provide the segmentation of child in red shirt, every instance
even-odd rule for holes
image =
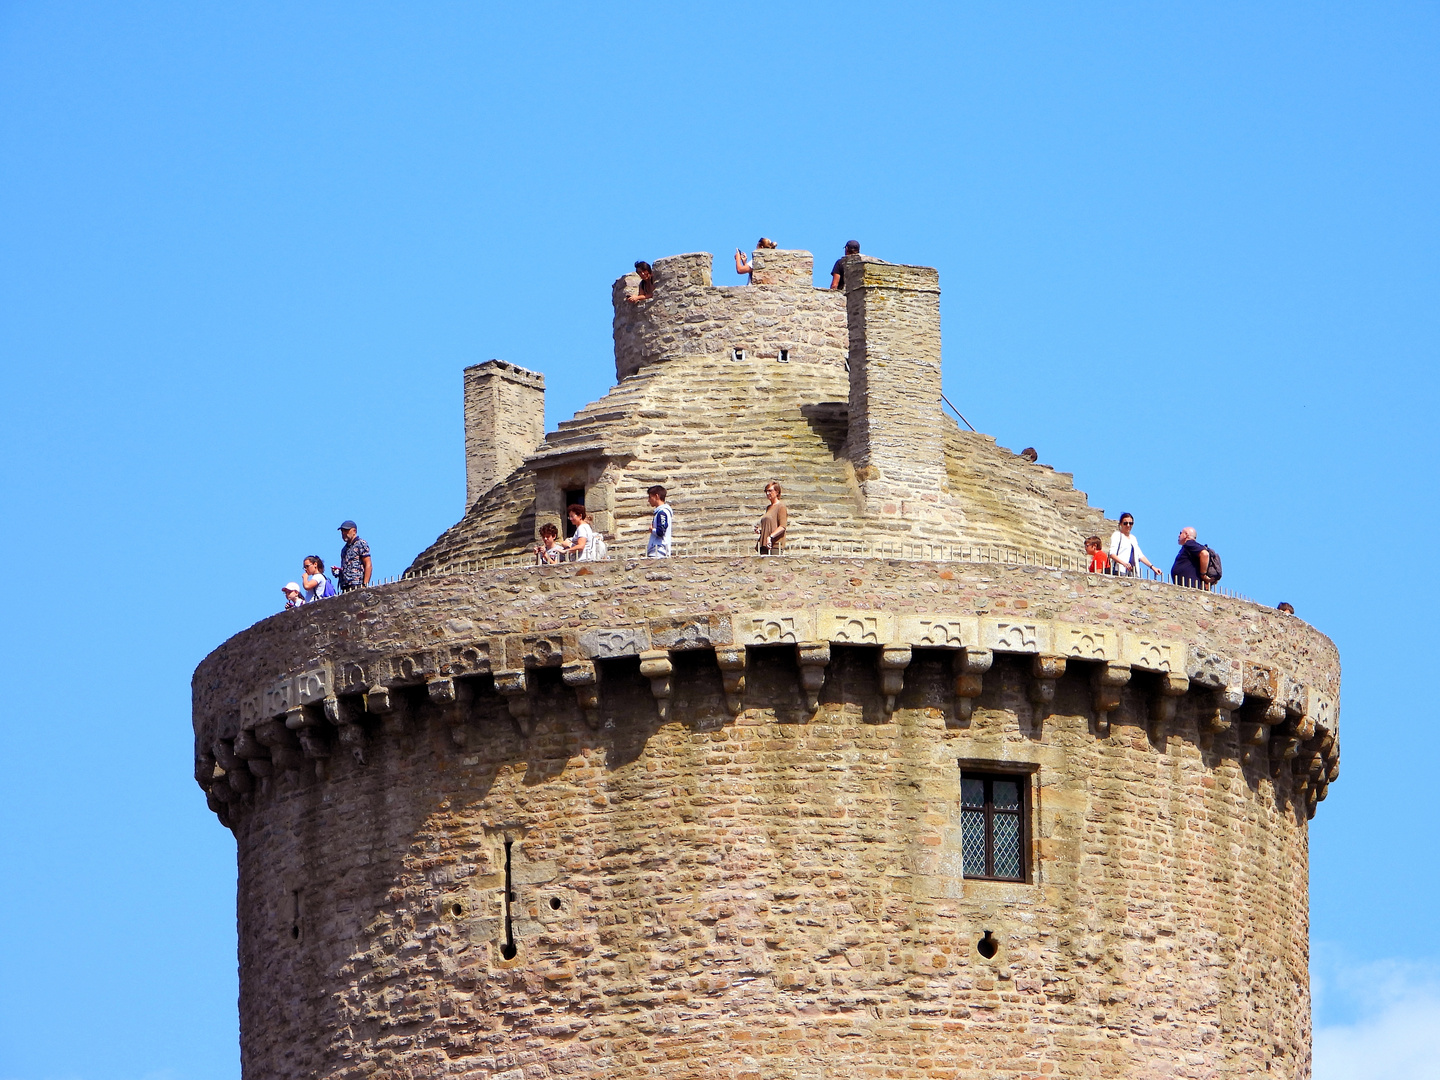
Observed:
[[[1098,536],[1091,536],[1085,540],[1086,551],[1089,556],[1088,572],[1103,573],[1109,568],[1110,556],[1104,552],[1102,543]]]

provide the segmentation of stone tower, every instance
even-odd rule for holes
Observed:
[[[632,305],[633,275],[614,283],[617,386],[541,440],[542,379],[506,364],[466,371],[468,512],[397,581],[273,616],[230,639],[193,676],[196,778],[237,842],[241,1053],[246,1077],[793,1080],[848,1077],[935,1078],[1309,1076],[1307,824],[1338,772],[1338,657],[1330,640],[1298,619],[1222,593],[1081,572],[1082,537],[1111,528],[1065,475],[1026,461],[941,416],[938,278],[934,270],[852,258],[844,294],[814,288],[808,252],[758,251],[752,285],[715,288],[705,253],[658,260],[654,297]],[[611,559],[538,568],[524,558],[540,527],[578,498],[609,537]],[[791,518],[786,555],[762,559],[750,548],[768,480],[782,482]],[[670,488],[679,557],[644,561],[648,485]]]

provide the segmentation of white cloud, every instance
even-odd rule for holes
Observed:
[[[1312,979],[1315,1003],[1313,1080],[1440,1080],[1440,967],[1396,960],[1356,963],[1327,950],[1317,949]]]

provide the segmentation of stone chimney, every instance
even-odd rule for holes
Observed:
[[[464,369],[464,412],[466,455],[467,508],[507,477],[532,454],[544,439],[544,375],[498,360],[492,360]]]
[[[932,268],[885,263],[857,255],[845,258],[845,280],[849,342],[849,420],[848,451],[864,496],[868,515],[918,518],[948,490],[941,409],[941,351],[938,272]]]

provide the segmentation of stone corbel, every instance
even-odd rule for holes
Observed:
[[[256,778],[266,778],[274,773],[274,764],[270,759],[268,749],[259,742],[252,730],[242,729],[237,734],[233,745],[235,757],[244,759],[247,768]]]
[[[225,772],[225,781],[234,796],[245,795],[253,789],[253,777],[246,766],[246,762],[234,753],[231,740],[216,739],[212,747],[216,761]]]
[[[1053,706],[1057,681],[1066,673],[1066,658],[1058,656],[1034,655],[1031,659],[1031,667],[1028,696],[1035,707],[1034,717],[1037,723],[1048,717]]]
[[[993,654],[992,650],[966,647],[956,653],[951,665],[954,678],[954,726],[966,726],[970,723],[973,711],[974,702],[983,692],[983,676],[993,665]]]
[[[367,764],[364,754],[364,730],[360,724],[357,712],[352,704],[344,703],[337,697],[332,695],[325,698],[322,703],[324,715],[329,722],[336,727],[339,741],[342,747],[349,752],[357,763],[361,765]]]
[[[1271,777],[1278,777],[1284,761],[1293,761],[1292,772],[1299,766],[1299,751],[1301,744],[1313,736],[1314,723],[1311,718],[1298,714],[1290,714],[1288,721],[1282,726],[1275,729],[1272,733],[1269,749]]]
[[[494,683],[496,691],[504,697],[512,720],[518,732],[525,738],[529,738],[534,728],[533,704],[529,695],[528,673],[525,669],[494,671]]]
[[[198,785],[204,790],[208,792],[214,781],[217,761],[213,753],[206,751],[199,751],[196,756],[194,767],[194,777]]]
[[[1179,700],[1189,691],[1189,679],[1186,675],[1172,672],[1165,672],[1160,675],[1158,688],[1150,703],[1150,731],[1153,738],[1160,738],[1175,718]]]
[[[599,730],[601,723],[599,708],[599,669],[593,660],[586,659],[566,662],[562,667],[562,682],[575,691],[577,703],[590,730]]]
[[[319,727],[322,721],[321,717],[312,706],[297,706],[286,711],[284,725],[297,735],[305,756],[316,761],[330,757],[330,747]]]
[[[887,716],[893,714],[897,697],[903,692],[904,674],[912,659],[912,648],[907,644],[902,645],[886,645],[882,647],[878,662],[884,711]]]
[[[1237,685],[1213,691],[1202,712],[1201,730],[1213,734],[1227,731],[1231,725],[1231,714],[1243,706],[1244,696],[1242,688]]]
[[[429,679],[426,684],[428,699],[443,710],[449,722],[451,739],[456,747],[463,750],[468,742],[468,723],[470,716],[470,706],[473,696],[473,689],[470,684],[448,676]]]
[[[656,701],[659,719],[666,722],[669,718],[670,700],[672,689],[671,676],[674,668],[667,649],[654,649],[640,652],[640,671],[650,682],[652,693]]]
[[[1252,708],[1248,713],[1240,728],[1240,739],[1242,746],[1242,763],[1252,764],[1260,758],[1259,747],[1268,745],[1271,729],[1285,721],[1286,713],[1284,706],[1276,702],[1260,699],[1263,703]],[[1268,764],[1268,750],[1265,756]]]
[[[727,705],[732,715],[738,715],[743,706],[747,652],[743,645],[719,646],[715,648],[715,658],[721,673]]]
[[[1120,704],[1122,688],[1129,683],[1131,676],[1131,669],[1130,665],[1106,661],[1097,666],[1092,677],[1093,699],[1096,716],[1096,728],[1100,735],[1108,735],[1110,727],[1109,714],[1115,710]]]
[[[259,742],[269,748],[271,760],[277,768],[288,771],[299,770],[305,764],[305,757],[293,732],[279,719],[272,718],[257,725],[254,729],[255,736]]]
[[[813,713],[818,710],[820,692],[824,685],[831,656],[829,642],[801,642],[796,645],[797,662],[800,668],[800,683],[808,709]]]
[[[393,690],[386,686],[377,684],[370,687],[364,696],[366,712],[381,717],[387,734],[400,734],[408,729],[408,712],[403,694]]]

